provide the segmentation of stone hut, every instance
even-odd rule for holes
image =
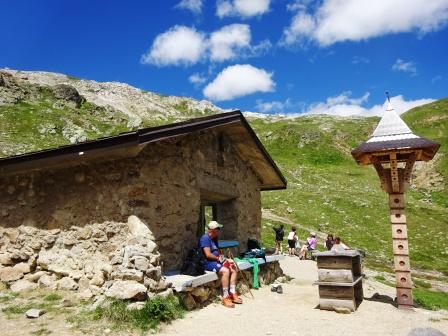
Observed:
[[[113,291],[120,293],[125,285],[136,285],[129,297],[142,295],[141,283],[151,292],[163,291],[167,287],[161,279],[161,271],[179,268],[188,249],[195,245],[198,237],[204,232],[206,220],[213,218],[225,224],[222,239],[238,239],[243,250],[248,237],[260,238],[261,222],[260,192],[264,190],[285,189],[287,182],[239,110],[163,126],[143,129],[93,141],[0,159],[0,280],[15,286],[32,286],[36,283],[61,288],[80,289],[88,296]]]

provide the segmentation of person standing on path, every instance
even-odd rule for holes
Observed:
[[[201,237],[199,242],[199,246],[203,251],[205,258],[204,266],[205,270],[217,272],[221,280],[222,289],[223,293],[222,298],[222,304],[226,307],[233,308],[237,304],[242,304],[242,299],[236,294],[237,269],[234,260],[224,258],[224,256],[220,254],[218,243],[218,238],[220,234],[220,231],[223,226],[216,221],[211,221],[208,225],[208,232]]]
[[[288,235],[288,244],[289,256],[294,256],[296,251],[295,249],[298,238],[296,232],[296,228],[292,226],[291,231]]]
[[[284,238],[284,226],[282,223],[279,228],[274,227],[273,229],[275,232],[275,254],[281,254],[283,253],[282,242]]]

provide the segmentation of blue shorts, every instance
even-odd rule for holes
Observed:
[[[209,271],[213,271],[218,273],[222,267],[222,264],[218,262],[214,261],[206,261],[204,265],[205,270]]]

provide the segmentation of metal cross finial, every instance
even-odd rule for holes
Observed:
[[[390,103],[390,99],[389,92],[387,91],[385,92],[389,103]]]

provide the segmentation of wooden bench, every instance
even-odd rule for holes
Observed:
[[[172,283],[173,288],[176,292],[180,292],[189,291],[193,288],[198,287],[207,283],[214,281],[218,279],[216,272],[212,272],[206,271],[206,273],[198,276],[194,276],[179,274],[179,271],[171,271],[164,274],[166,281]],[[284,255],[272,255],[270,256],[266,256],[266,263],[278,261],[284,259]],[[238,267],[242,270],[253,268],[252,264],[247,261],[238,262]],[[262,258],[257,258],[259,265],[265,264],[265,260]]]

